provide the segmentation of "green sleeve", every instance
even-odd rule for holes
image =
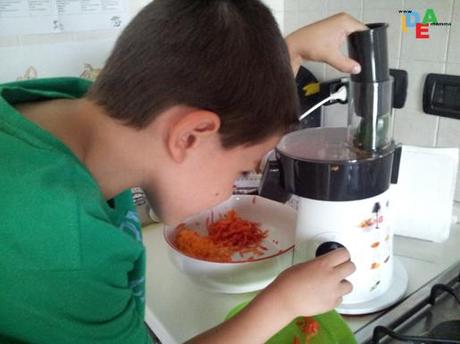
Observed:
[[[142,317],[136,309],[132,288],[110,284],[117,271],[103,271],[67,270],[63,271],[15,270],[10,267],[6,270],[2,270],[0,289],[0,343],[58,343],[62,344],[71,343],[98,343],[102,344],[107,343],[139,344],[151,343]]]

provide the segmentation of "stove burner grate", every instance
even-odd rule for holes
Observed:
[[[381,340],[386,338],[391,338],[402,342],[430,344],[432,343],[453,344],[460,344],[460,320],[450,320],[438,324],[433,328],[424,336],[416,336],[400,334],[384,326],[376,326],[373,333],[372,342],[374,344],[382,343]],[[451,295],[460,306],[460,298],[452,287],[445,284],[435,284],[431,289],[429,297],[427,297],[425,302],[412,311],[408,316],[411,316],[424,306],[429,304],[433,305],[436,303],[438,296],[445,294]],[[460,273],[456,279],[460,283]]]
[[[445,322],[440,324],[433,329],[431,333],[427,336],[412,336],[399,334],[383,326],[377,326],[374,330],[374,335],[372,343],[376,344],[380,343],[380,340],[385,336],[404,342],[413,343],[418,343],[429,344],[433,343],[452,344],[460,344],[460,339],[459,335],[460,327],[460,322],[456,322],[454,326],[449,322]],[[440,331],[447,329],[451,332],[446,333]],[[453,334],[455,337],[448,337]],[[434,335],[438,338],[433,338]]]

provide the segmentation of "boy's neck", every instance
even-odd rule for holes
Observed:
[[[52,134],[63,142],[88,169],[98,184],[105,199],[110,199],[129,187],[142,185],[142,168],[136,168],[136,163],[142,163],[135,159],[134,143],[131,135],[134,130],[117,122],[106,114],[102,108],[84,98],[72,100],[66,99],[59,99],[35,103],[20,104],[16,107],[24,116]]]

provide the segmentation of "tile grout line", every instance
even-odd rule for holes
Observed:
[[[404,36],[402,30],[402,28],[400,27],[400,36],[399,46],[398,63],[398,68],[400,67],[402,52],[402,45]],[[404,11],[405,7],[405,0],[402,0],[402,8]],[[401,22],[400,21],[400,25],[401,26]]]
[[[452,29],[450,26],[448,29],[447,40],[447,42],[445,52],[445,62],[447,63],[450,61],[448,60],[449,54],[449,47],[451,42],[451,38],[452,32],[451,34]],[[454,14],[455,6],[455,1],[457,0],[452,0],[451,8],[450,11],[449,22],[452,23]],[[445,69],[444,72],[445,74]]]
[[[401,26],[401,20],[400,22],[400,27],[399,34],[400,40],[399,38],[398,56],[398,63],[397,68],[400,68],[402,50],[402,46],[403,34]],[[405,0],[403,0],[401,1],[402,9],[406,8],[405,7]]]
[[[436,116],[436,122],[435,127],[434,138],[433,147],[437,147],[438,145],[439,134],[441,117],[440,116]],[[445,75],[447,68],[447,62],[444,62],[443,64],[442,73],[444,73]],[[450,33],[450,30],[449,31]]]

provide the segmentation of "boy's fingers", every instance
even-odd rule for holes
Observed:
[[[332,266],[335,267],[350,260],[350,256],[349,251],[344,248],[338,248],[320,257],[323,257],[323,259],[327,259]]]
[[[340,296],[336,301],[336,307],[340,306],[342,304],[343,300],[342,296],[341,298]]]
[[[335,271],[336,271],[338,276],[340,279],[344,279],[356,271],[356,269],[355,264],[350,261],[345,262],[335,267]]]
[[[339,291],[340,295],[346,295],[352,292],[353,288],[352,282],[351,284],[348,280],[344,280],[340,282]]]
[[[338,50],[336,53],[332,53],[328,55],[325,62],[327,63],[338,70],[345,73],[358,74],[361,72],[361,67],[359,63],[352,59],[347,57],[340,52]]]
[[[369,29],[367,26],[353,17],[349,15],[348,16],[349,18],[346,27],[347,34],[350,34],[357,31],[364,31]]]

